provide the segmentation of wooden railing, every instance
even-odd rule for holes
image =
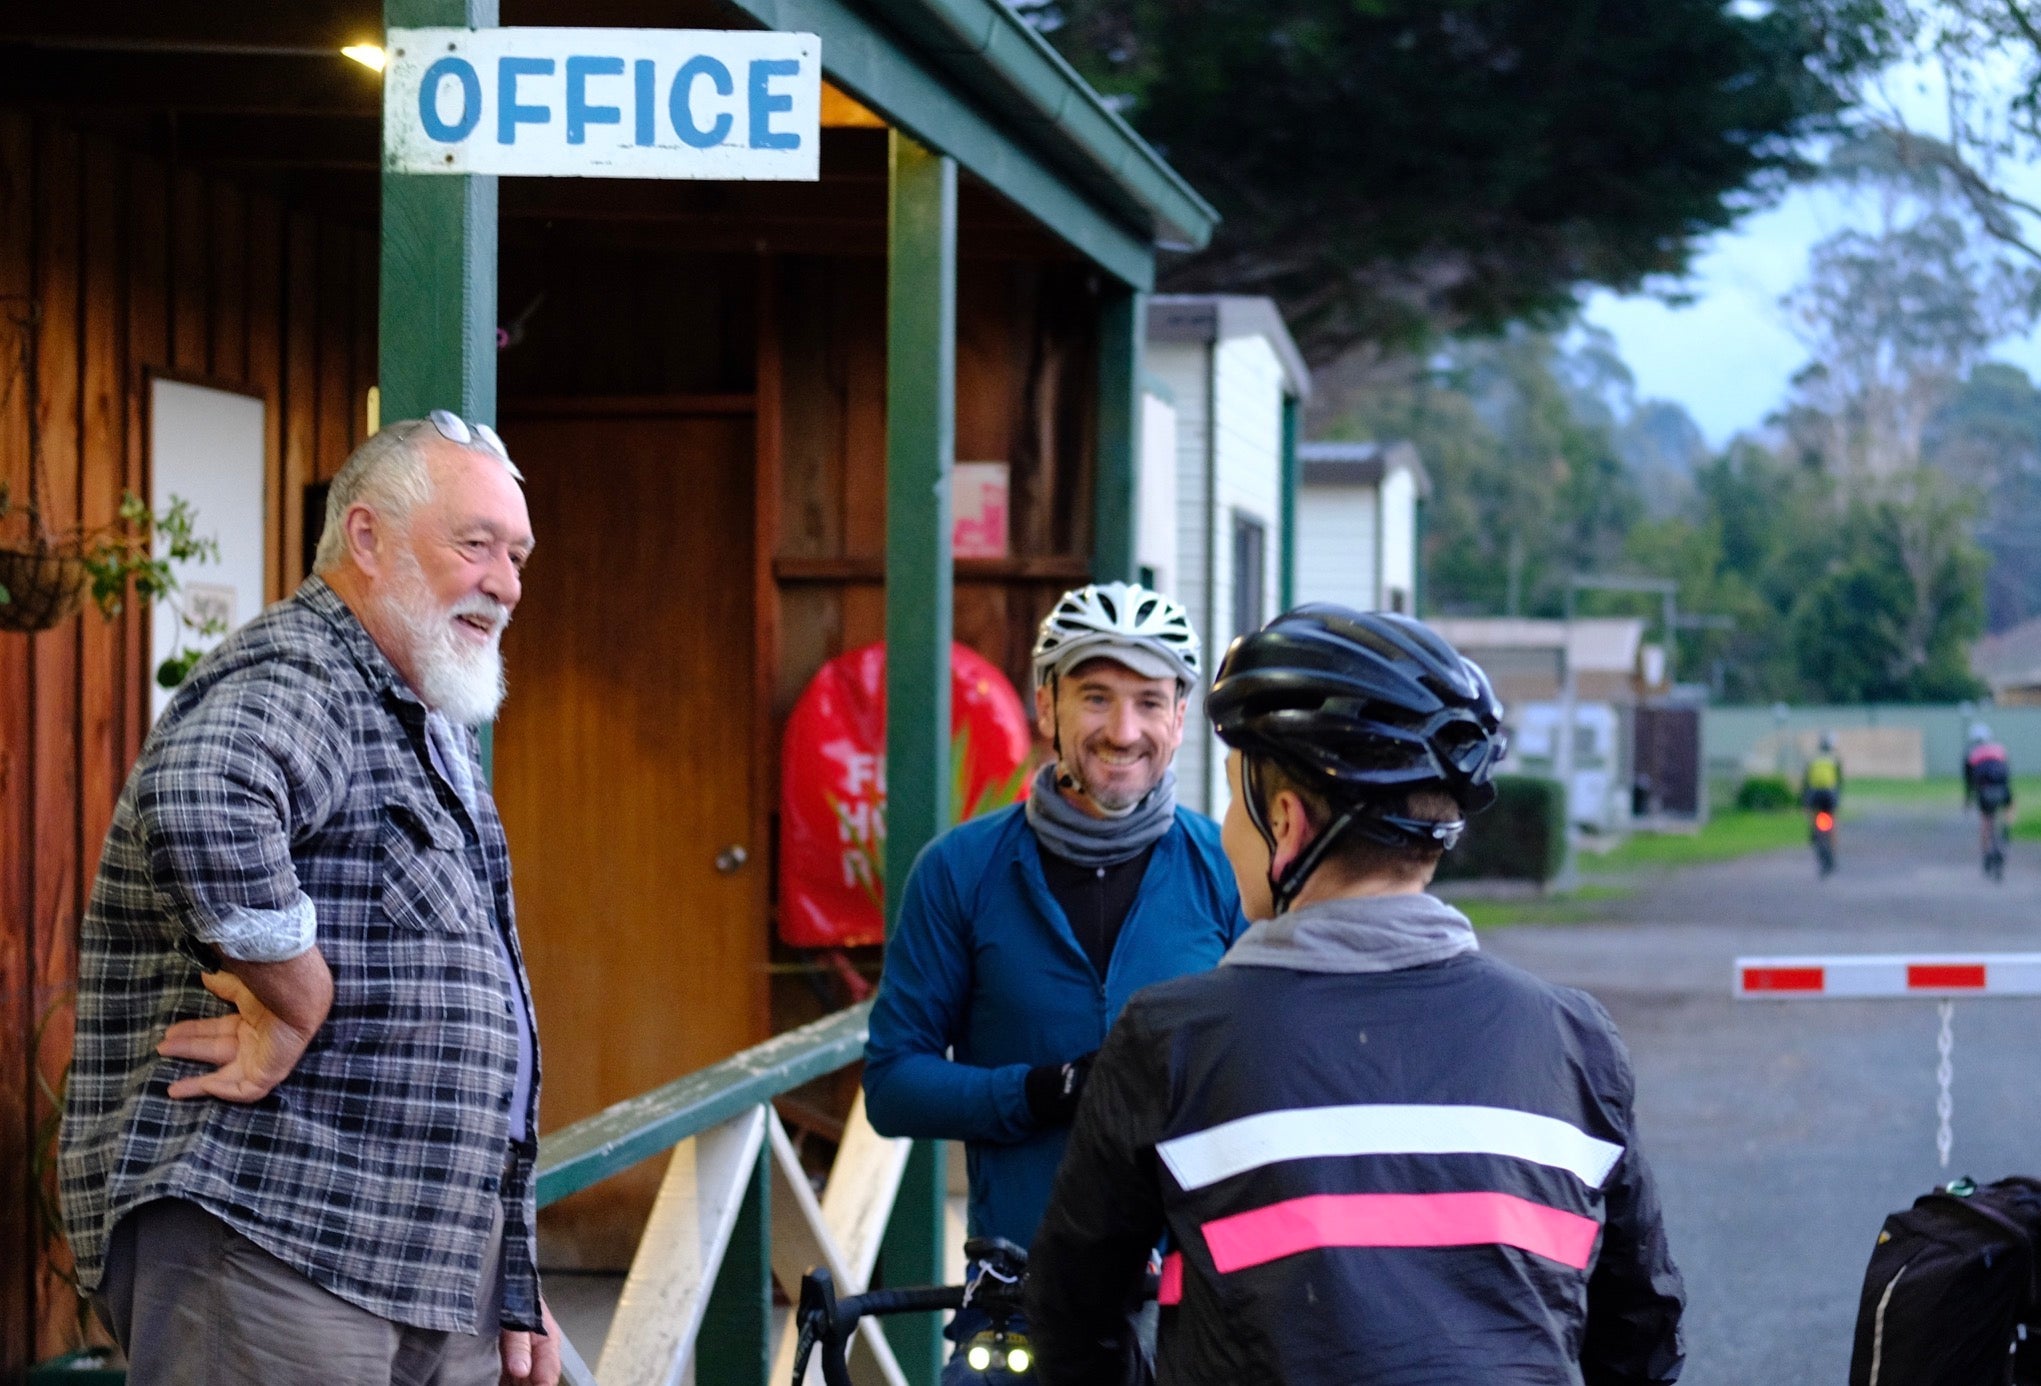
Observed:
[[[913,1143],[878,1136],[865,1118],[861,1094],[853,1106],[829,1177],[818,1199],[773,1105],[773,1098],[862,1058],[870,1004],[850,1008],[616,1105],[543,1139],[536,1200],[545,1207],[669,1149],[673,1153],[593,1372],[569,1343],[564,1346],[570,1386],[755,1386],[785,1386],[791,1379],[795,1334],[790,1314],[774,1327],[773,1282],[793,1299],[804,1271],[827,1264],[841,1294],[868,1288],[898,1198]],[[876,1322],[866,1321],[849,1362],[858,1386],[932,1386],[927,1361],[906,1372]],[[939,1208],[903,1221],[913,1228],[942,1227]]]

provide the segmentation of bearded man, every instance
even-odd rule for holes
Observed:
[[[1066,592],[1042,624],[1033,657],[1039,730],[1056,752],[1032,784],[1025,804],[962,824],[929,844],[909,874],[870,1023],[864,1084],[871,1122],[883,1134],[965,1141],[971,1237],[999,1236],[1026,1248],[1043,1214],[1089,1066],[1121,1007],[1141,987],[1213,967],[1247,924],[1215,823],[1176,804],[1171,763],[1184,735],[1187,693],[1199,677],[1199,641],[1179,603],[1137,585],[1112,582]],[[943,1376],[946,1386],[983,1380],[964,1351],[984,1316],[967,1308],[948,1330],[959,1346]]]
[[[534,542],[517,472],[493,431],[437,411],[383,429],[353,453],[331,486],[314,576],[203,659],[156,724],[118,802],[81,932],[77,1041],[62,1135],[62,1198],[80,1281],[128,1356],[134,1386],[300,1382],[466,1386],[559,1379],[558,1337],[536,1283],[533,1197],[539,1056],[515,925],[505,837],[480,768],[475,727],[492,719],[505,692],[500,646]]]

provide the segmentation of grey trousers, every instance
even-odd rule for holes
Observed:
[[[479,1335],[420,1330],[379,1317],[324,1290],[194,1203],[168,1199],[147,1203],[122,1219],[113,1232],[95,1304],[129,1359],[129,1386],[491,1386],[497,1386],[502,1372],[494,1293]],[[482,1270],[485,1288],[498,1284],[500,1228]]]

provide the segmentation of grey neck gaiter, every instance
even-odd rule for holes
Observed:
[[[1161,839],[1170,830],[1175,818],[1175,771],[1169,768],[1154,789],[1125,814],[1114,818],[1098,818],[1085,813],[1062,795],[1057,786],[1055,761],[1043,766],[1035,778],[1026,803],[1026,816],[1043,850],[1082,866],[1109,866],[1133,858]]]

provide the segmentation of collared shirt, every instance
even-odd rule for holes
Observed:
[[[98,1284],[108,1235],[126,1211],[163,1196],[194,1201],[337,1296],[394,1321],[428,1329],[474,1332],[486,1286],[479,1281],[499,1202],[504,1226],[503,1321],[514,1328],[538,1325],[532,1142],[510,1141],[522,1019],[532,1013],[514,926],[507,844],[489,792],[477,785],[473,812],[432,762],[424,708],[336,593],[315,577],[209,654],[158,721],[118,802],[81,932],[77,1036],[60,1152],[64,1210],[82,1286]],[[195,960],[235,941],[249,913],[288,912],[301,897],[312,903],[318,945],[335,980],[332,1010],[290,1075],[257,1103],[169,1099],[168,1084],[209,1066],[157,1056],[154,1046],[173,1022],[222,1013]],[[473,762],[475,737],[463,732],[463,755]]]

